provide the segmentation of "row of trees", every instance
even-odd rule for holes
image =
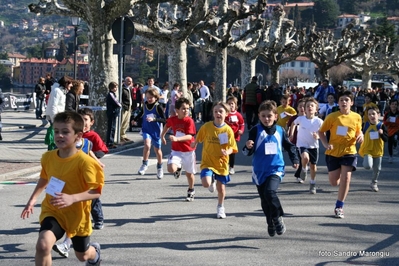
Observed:
[[[266,6],[266,1],[259,0],[257,4],[247,7],[244,0],[237,5],[229,5],[227,0],[218,0],[216,6],[210,6],[208,1],[170,1],[156,0],[149,3],[141,0],[131,1],[126,0],[106,2],[98,0],[88,0],[84,6],[77,0],[63,0],[64,6],[59,5],[56,1],[45,1],[30,5],[30,11],[46,14],[60,14],[68,16],[80,16],[86,21],[89,31],[89,55],[92,90],[90,97],[94,105],[103,105],[107,89],[106,85],[113,80],[117,80],[117,65],[112,51],[113,41],[110,31],[111,23],[119,16],[129,15],[134,22],[136,34],[160,49],[168,52],[168,69],[169,81],[183,83],[183,92],[186,92],[187,72],[187,46],[195,47],[213,55],[215,59],[214,77],[217,85],[216,99],[225,99],[227,53],[239,59],[241,63],[241,79],[244,83],[255,74],[255,61],[261,55],[269,65],[272,75],[273,82],[278,82],[278,70],[281,65],[294,59],[301,54],[309,57],[318,67],[323,77],[328,77],[328,69],[344,62],[349,63],[352,67],[367,73],[376,69],[376,62],[384,62],[384,69],[394,68],[395,64],[389,63],[395,58],[389,54],[390,39],[383,38],[364,30],[357,30],[351,25],[342,31],[341,38],[335,39],[332,31],[318,31],[315,24],[308,29],[296,30],[293,21],[284,19],[285,13],[282,6],[277,6],[273,13],[273,19],[269,21],[260,17]],[[237,36],[232,36],[232,30],[248,23],[250,28]]]

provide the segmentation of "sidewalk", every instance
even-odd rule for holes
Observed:
[[[47,145],[43,143],[49,123],[45,120],[35,119],[35,110],[30,111],[6,111],[1,114],[2,118],[2,135],[3,139],[0,143],[0,181],[9,180],[33,174],[40,171],[40,160],[43,153],[47,151]],[[143,143],[141,135],[136,132],[127,132],[128,138],[134,142],[125,143],[110,151],[109,153],[114,153],[122,150],[141,145]]]

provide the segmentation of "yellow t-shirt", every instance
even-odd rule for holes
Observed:
[[[326,117],[319,131],[324,132],[330,130],[330,138],[329,143],[333,145],[333,150],[326,150],[325,154],[330,155],[336,157],[341,157],[345,155],[356,154],[356,136],[361,132],[362,124],[362,120],[360,115],[352,111],[347,115],[342,114],[339,110],[330,114]]]
[[[374,125],[370,123],[369,126],[364,134],[364,140],[359,149],[359,155],[363,157],[365,156],[363,155],[369,155],[373,157],[374,158],[381,157],[383,156],[384,148],[384,142],[380,136],[378,132],[377,125],[374,124]],[[370,132],[374,132],[374,136],[371,136]],[[377,137],[376,139],[377,135],[378,133],[378,139]]]
[[[92,158],[80,150],[72,156],[67,158],[61,158],[57,155],[58,150],[53,150],[43,154],[41,161],[42,168],[40,177],[49,181],[52,176],[57,178],[65,182],[62,192],[68,194],[74,194],[79,193],[93,189],[97,189],[100,193],[104,184],[104,174],[100,165]],[[47,193],[41,205],[40,223],[47,217],[54,217],[70,238],[74,236],[89,236],[92,232],[92,228],[90,215],[91,209],[91,200],[79,202],[75,203],[68,207],[60,209],[50,203],[51,196]]]
[[[277,111],[278,115],[277,125],[279,125],[285,129],[286,129],[287,125],[287,123],[291,117],[297,114],[296,110],[292,107],[288,105],[287,107],[284,107],[281,105],[277,107]],[[293,115],[291,116],[289,116],[282,113],[286,113],[285,112]]]
[[[196,137],[196,141],[203,143],[202,158],[200,167],[201,169],[208,168],[214,172],[219,175],[224,176],[228,175],[229,173],[228,169],[229,157],[222,154],[221,149],[227,149],[232,148],[234,153],[238,153],[238,150],[233,131],[229,125],[225,124],[219,128],[214,125],[212,120],[204,124],[199,130]]]
[[[366,112],[366,109],[370,107],[378,108],[378,107],[375,103],[371,102],[368,103],[366,104],[367,103],[363,104],[363,123],[365,123],[369,121],[368,116],[368,112]]]

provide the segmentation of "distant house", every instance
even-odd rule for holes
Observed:
[[[57,45],[52,45],[45,48],[45,56],[46,58],[50,58],[54,57],[58,54],[59,48],[59,46]]]
[[[27,59],[20,61],[21,72],[18,83],[23,86],[34,86],[37,82],[40,77],[45,77],[47,73],[51,73],[52,76],[55,77],[55,73],[54,72],[56,64],[57,66],[58,61],[54,59],[44,59],[30,58],[32,59]]]
[[[25,30],[29,28],[29,26],[28,21],[27,21],[23,19],[24,20],[21,20],[19,27],[20,29]]]
[[[363,13],[358,15],[348,14],[343,14],[337,17],[337,28],[341,29],[345,28],[348,24],[352,23],[356,26],[362,28],[367,28],[367,26],[366,22],[370,20],[371,18],[371,16]]]
[[[20,61],[26,59],[27,57],[21,54],[17,53],[9,53],[7,54],[9,59],[12,63],[13,63],[14,67],[18,67],[20,65]]]
[[[291,73],[299,77],[299,76],[303,79],[314,80],[315,78],[315,70],[316,68],[314,63],[310,61],[310,59],[306,57],[302,56],[296,58],[296,60],[286,63],[280,67],[279,71],[280,75],[283,73]]]

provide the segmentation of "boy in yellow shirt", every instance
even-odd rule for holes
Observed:
[[[368,116],[368,114],[367,109],[373,107],[373,108],[375,107],[379,108],[378,107],[375,103],[372,102],[372,95],[369,93],[368,92],[365,96],[365,103],[363,105],[363,124],[369,121]]]
[[[364,124],[363,131],[364,137],[364,141],[360,147],[359,151],[359,155],[363,157],[363,167],[366,169],[373,169],[373,176],[372,180],[370,184],[370,188],[375,192],[379,191],[377,184],[379,175],[381,170],[381,166],[382,158],[384,151],[384,144],[388,139],[388,134],[386,126],[378,120],[380,112],[378,107],[369,107],[366,111],[368,114],[369,121]]]
[[[278,118],[277,123],[277,124],[285,129],[287,129],[287,123],[291,117],[296,115],[297,113],[295,109],[289,105],[290,101],[290,97],[287,95],[283,95],[280,101],[281,105],[277,107]]]
[[[217,218],[225,219],[226,217],[224,205],[225,191],[225,185],[230,182],[229,171],[229,155],[238,151],[237,145],[234,137],[234,133],[231,127],[225,123],[225,119],[231,109],[226,103],[218,102],[212,107],[214,120],[206,123],[200,128],[196,136],[196,141],[191,143],[192,148],[196,147],[198,143],[203,143],[202,155],[201,166],[200,164],[201,171],[200,176],[203,187],[208,188],[211,193],[217,189],[218,195]]]
[[[329,177],[329,181],[332,186],[339,186],[338,195],[335,208],[335,218],[344,218],[343,205],[349,190],[352,172],[356,170],[357,163],[356,150],[356,143],[363,143],[362,120],[359,114],[351,111],[351,107],[353,104],[353,94],[349,91],[343,91],[339,97],[338,102],[340,110],[332,113],[326,117],[319,131],[320,140],[326,149],[326,161]],[[327,142],[326,131],[330,131],[330,138]]]
[[[47,193],[41,204],[40,225],[39,237],[36,246],[35,265],[52,265],[51,250],[56,241],[66,233],[71,238],[76,257],[81,261],[86,261],[86,265],[100,265],[100,245],[96,243],[90,243],[90,236],[92,232],[92,225],[90,220],[91,200],[95,199],[100,197],[104,183],[104,175],[101,166],[92,158],[83,151],[76,148],[76,142],[82,138],[84,122],[80,114],[69,111],[57,114],[54,119],[54,129],[55,143],[58,149],[44,153],[41,160],[42,169],[40,174],[40,178],[29,200],[21,214],[21,219],[29,218],[37,199],[44,189]]]

